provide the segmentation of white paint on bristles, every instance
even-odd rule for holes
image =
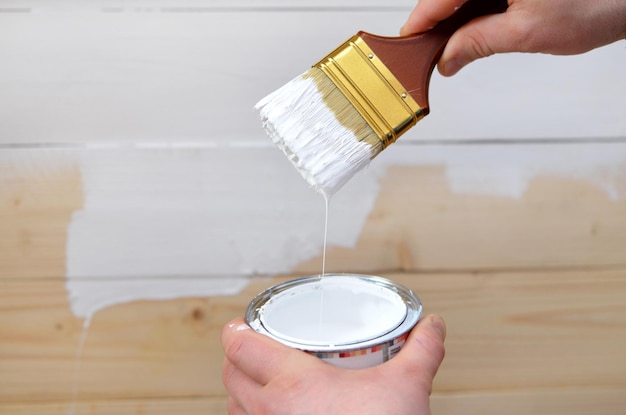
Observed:
[[[305,74],[292,80],[257,103],[256,107],[259,111],[264,129],[277,147],[281,149],[307,182],[318,191],[328,196],[332,196],[357,172],[367,166],[373,156],[371,145],[361,142],[358,137],[341,123],[324,101],[324,97],[313,80]]]

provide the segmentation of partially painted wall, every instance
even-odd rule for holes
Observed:
[[[69,367],[58,357],[72,361],[83,323],[96,315],[92,341],[93,365],[83,368],[83,396],[98,400],[113,395],[142,402],[120,404],[119,413],[140,413],[145,397],[223,395],[218,375],[190,374],[200,361],[219,368],[219,329],[229,315],[239,315],[262,281],[321,272],[325,205],[263,133],[253,107],[256,101],[300,73],[358,30],[394,36],[413,6],[413,1],[204,1],[90,1],[0,0],[0,285],[6,311],[0,311],[0,330],[8,341],[0,344],[0,403],[0,411],[13,414],[34,395],[60,403],[71,388],[71,376],[56,375]],[[451,328],[449,364],[435,390],[462,391],[473,388],[526,387],[512,402],[552,402],[567,398],[569,415],[602,397],[620,406],[623,340],[610,327],[623,327],[623,268],[626,264],[626,58],[623,41],[583,55],[568,57],[514,54],[491,57],[468,66],[452,79],[434,74],[430,90],[431,114],[377,158],[330,200],[327,270],[390,275],[419,287],[433,311],[447,311]],[[596,323],[598,355],[613,362],[612,368],[584,356],[571,322]],[[557,350],[543,329],[558,326],[564,362],[551,373],[534,376],[544,366],[538,354]],[[575,372],[566,356],[576,356],[593,383],[611,386],[597,395],[561,388],[564,378],[578,388],[589,378]],[[522,333],[518,344],[542,343],[517,367],[510,357],[509,333]],[[494,357],[493,344],[503,358],[477,382],[464,377],[483,368],[471,366]],[[116,372],[129,370],[116,356],[132,354],[136,379],[113,381]],[[480,343],[463,323],[474,322],[475,333],[499,329],[503,340]],[[522,292],[514,311],[494,300],[503,289],[507,295]],[[46,368],[33,368],[15,351],[46,360]],[[555,395],[534,395],[547,381],[559,386]],[[482,400],[466,394],[458,398],[459,407]],[[509,361],[511,379],[499,379],[498,370]],[[545,318],[555,306],[570,318]],[[62,413],[52,404],[44,404],[37,413]],[[541,317],[524,308],[521,299],[542,310]],[[472,318],[462,315],[456,303],[473,310]],[[162,363],[170,353],[182,356],[174,363]],[[155,367],[167,374],[151,379]],[[452,401],[437,397],[441,409]],[[496,403],[509,398],[488,395]],[[146,338],[133,332],[140,325]],[[141,367],[141,357],[154,366]]]
[[[247,275],[289,273],[300,263],[321,255],[324,205],[280,157],[262,133],[252,107],[259,98],[305,70],[316,59],[359,28],[389,36],[396,33],[413,4],[403,0],[382,5],[347,2],[312,6],[305,3],[189,2],[173,6],[166,2],[102,2],[5,2],[1,11],[0,132],[3,164],[11,164],[16,175],[67,165],[74,166],[82,184],[83,207],[73,213],[69,226],[66,251],[68,290],[77,315],[83,316],[100,307],[120,301],[181,295],[230,293],[238,290]],[[624,198],[623,178],[626,160],[624,101],[626,56],[620,43],[581,56],[565,57],[511,54],[477,62],[450,80],[434,75],[431,90],[432,114],[375,161],[367,171],[332,201],[329,247],[353,247],[378,196],[379,182],[390,166],[443,166],[450,190],[457,193],[494,195],[519,199],[534,177],[551,176],[591,183],[616,201]],[[178,276],[175,282],[151,279]],[[517,145],[495,145],[515,140]],[[93,277],[99,284],[84,284]]]

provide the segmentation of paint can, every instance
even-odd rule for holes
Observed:
[[[300,278],[276,285],[257,295],[249,304],[245,315],[247,323],[255,330],[288,346],[299,349],[341,368],[358,369],[374,366],[390,359],[398,353],[412,329],[421,317],[422,305],[418,297],[409,289],[383,277],[354,274],[325,274]]]

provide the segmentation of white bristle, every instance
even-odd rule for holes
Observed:
[[[342,95],[343,102],[338,103],[336,98],[329,99],[329,91],[321,91],[319,79],[315,80],[317,70],[325,77],[319,69],[313,68],[306,73],[289,82],[257,103],[255,108],[259,110],[264,129],[274,142],[285,154],[308,183],[327,196],[331,196],[340,188],[357,172],[367,165],[380,149],[363,139],[362,134],[356,133],[357,129],[345,127],[355,123],[366,124],[353,107],[340,112],[335,108],[329,108],[329,101],[333,105],[351,106]],[[366,135],[374,134],[370,127],[365,124]],[[344,115],[351,116],[359,119],[346,122]],[[341,113],[341,121],[337,119],[336,113]],[[336,90],[328,78],[324,82],[328,83]]]

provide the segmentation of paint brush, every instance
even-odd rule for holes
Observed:
[[[326,196],[332,195],[372,159],[430,112],[428,90],[431,75],[450,36],[464,24],[477,17],[506,11],[508,0],[469,0],[450,17],[426,32],[403,37],[382,37],[363,32],[357,33],[306,72],[256,103],[266,132],[291,161],[308,183]]]

